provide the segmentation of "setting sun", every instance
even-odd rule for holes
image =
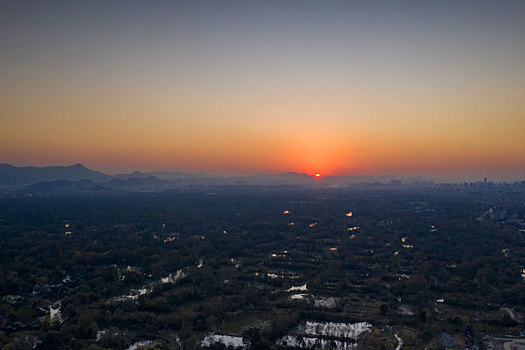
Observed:
[[[316,177],[314,178],[320,178],[321,177],[320,173],[316,173],[314,176]]]

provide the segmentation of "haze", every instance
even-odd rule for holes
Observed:
[[[522,180],[525,176],[525,7],[524,1],[400,1],[317,2],[313,1],[158,1],[154,2],[122,1],[56,2],[4,1],[0,6],[0,161],[18,165],[44,165],[82,163],[95,169],[113,173],[131,170],[179,170],[231,174],[290,171],[339,175],[390,174],[447,179],[467,179]]]

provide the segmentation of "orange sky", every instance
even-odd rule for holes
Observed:
[[[525,178],[525,56],[523,8],[494,9],[486,7],[474,10],[445,2],[442,9],[418,7],[406,12],[393,8],[383,13],[365,3],[358,9],[306,6],[302,8],[277,9],[275,4],[252,8],[244,7],[195,9],[166,8],[142,17],[139,5],[105,18],[103,6],[86,9],[69,6],[60,15],[43,8],[25,12],[13,6],[2,18],[5,27],[0,42],[6,50],[1,54],[0,87],[0,161],[18,165],[81,164],[111,173],[132,170],[173,170],[204,171],[225,174],[292,171],[324,174],[421,175],[444,179],[492,177],[513,180]],[[475,11],[481,11],[485,18],[479,21]]]

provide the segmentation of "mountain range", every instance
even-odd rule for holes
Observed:
[[[96,182],[101,182],[111,180],[113,177],[104,173],[92,170],[87,168],[81,164],[77,164],[70,166],[57,166],[37,167],[33,166],[21,167],[16,167],[6,163],[0,164],[0,186],[19,186],[30,185],[38,182],[59,180],[76,181],[87,179]]]
[[[4,163],[0,167],[0,188],[8,189],[25,188],[34,191],[62,191],[66,192],[115,190],[132,191],[155,191],[171,189],[178,189],[190,186],[287,186],[295,185],[310,186],[321,183],[325,186],[341,186],[359,183],[388,183],[392,180],[399,180],[400,178],[393,176],[374,177],[370,176],[326,176],[321,179],[317,179],[309,175],[292,172],[277,174],[261,174],[246,176],[219,176],[202,173],[193,173],[178,171],[163,171],[145,172],[137,171],[114,175],[110,175],[90,169],[81,164],[76,164],[69,166],[57,166],[37,167],[33,166],[19,167]],[[403,179],[403,180],[416,181],[424,181],[422,178]]]

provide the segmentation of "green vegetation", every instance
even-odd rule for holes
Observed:
[[[398,345],[397,335],[403,340],[403,349],[440,348],[439,336],[446,332],[463,343],[479,344],[482,335],[504,336],[522,333],[525,290],[520,270],[525,267],[525,241],[521,223],[524,215],[523,193],[479,193],[463,194],[444,192],[356,192],[328,190],[319,191],[246,189],[242,194],[220,189],[213,195],[197,191],[87,196],[80,195],[0,199],[0,346],[5,349],[125,349],[140,341],[154,341],[140,346],[144,349],[198,348],[206,335],[212,333],[241,337],[254,349],[279,348],[278,340],[287,335],[300,335],[300,327],[307,321],[348,323],[369,322],[373,329],[357,337],[357,347],[367,349],[391,349]],[[490,208],[505,205],[507,220],[476,219]],[[333,343],[340,338],[327,337]]]

